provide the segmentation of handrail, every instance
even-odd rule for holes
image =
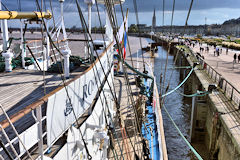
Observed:
[[[228,91],[227,93],[227,87],[228,85],[230,88],[230,90],[228,90],[229,91],[231,92],[229,96],[230,96],[230,100],[232,100],[237,104],[238,104],[240,108],[240,98],[239,96],[237,100],[234,99],[234,93],[238,93],[240,97],[240,91],[230,82],[223,77],[222,74],[221,74],[217,71],[210,65],[201,57],[197,57],[195,52],[193,52],[191,48],[188,47],[190,46],[185,45],[189,50],[192,55],[200,62],[201,65],[202,63],[202,68],[204,71],[205,69],[207,73],[210,77],[211,78],[216,82],[217,82],[219,86],[223,91],[223,93],[227,95]],[[213,77],[213,73],[215,73],[215,77]],[[225,81],[225,86],[223,85],[224,83]],[[217,81],[217,77],[218,75],[218,79]],[[210,73],[211,70],[211,75]]]
[[[151,65],[147,63],[148,67],[149,66],[151,77],[153,77],[153,84],[154,82],[153,89],[153,109],[156,115],[156,120],[158,120],[157,125],[157,129],[159,126],[160,132],[160,137],[157,137],[161,139],[162,156],[163,160],[168,160],[168,157],[166,144],[164,131],[163,122],[162,116],[160,103],[160,99],[157,86],[156,81],[156,77],[155,77],[153,72],[150,66]]]

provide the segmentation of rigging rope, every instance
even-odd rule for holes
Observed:
[[[128,75],[126,73],[124,66],[123,67],[124,73],[124,77],[128,87],[127,90],[129,92],[131,92],[127,94],[130,95],[131,101],[133,105],[134,103],[134,101],[132,95],[133,95],[132,93],[131,86],[129,84]],[[113,28],[117,28],[116,27],[114,27],[118,25],[114,24],[114,22],[117,23],[116,19],[115,21],[114,19],[114,15],[112,14],[112,10],[111,8],[112,6],[106,5],[107,8],[108,9],[108,13],[111,17],[113,21],[111,21],[111,24]],[[140,130],[139,123],[139,122],[137,115],[135,119],[137,121],[136,125],[137,125],[139,132]],[[114,36],[117,43],[118,48],[120,48],[119,46],[118,39],[116,37],[116,33],[114,32],[115,33]],[[123,50],[120,50],[120,56],[122,56],[122,52],[121,51]],[[136,109],[133,107],[135,114],[136,115]],[[114,6],[113,7],[114,9],[115,15],[116,18],[116,14]],[[110,4],[108,3],[110,2],[106,3],[106,1],[108,0],[105,0],[105,2],[106,4]],[[140,131],[141,139],[142,137],[142,135]]]
[[[194,66],[189,73],[183,81],[174,89],[166,93],[161,96],[162,98],[166,96],[171,94],[181,87],[187,80],[190,76],[193,71],[194,71]]]
[[[139,28],[139,22],[138,11],[137,4],[136,0],[133,0],[134,5],[135,17],[136,15],[137,28],[139,36],[140,44],[142,54],[143,68],[145,72],[145,62],[143,54],[143,49],[142,51],[143,46],[142,43],[141,32]]]
[[[124,73],[125,76],[124,77],[127,84],[127,88],[128,86],[127,91],[129,96],[131,100],[132,106],[134,106],[134,100],[132,91],[129,81],[128,75],[126,71],[124,65],[123,67],[123,63],[122,66]],[[141,124],[140,123],[138,117],[138,116],[135,116],[137,128],[139,132],[141,129],[139,125]],[[115,38],[115,39],[118,45],[119,40],[117,38],[116,33],[114,34]],[[123,59],[122,49],[121,51],[120,49],[120,53],[121,59]],[[135,114],[136,115],[137,115],[137,112],[135,107],[133,107]],[[115,15],[116,18],[116,13],[114,5],[113,6]],[[141,138],[143,138],[141,132],[140,132]],[[115,24],[113,27],[115,26],[119,26]],[[113,19],[114,17],[114,16],[112,17]],[[119,47],[119,45],[117,46]],[[117,48],[119,49],[121,48]]]
[[[88,27],[87,29],[86,25],[87,27],[86,22],[83,16],[78,0],[76,0],[76,2],[80,18],[83,28],[84,26],[85,32],[86,33],[88,33],[89,38],[88,37],[84,37],[87,38],[88,42],[88,45],[89,43],[89,41],[93,42],[93,40],[91,36],[91,34],[89,34]],[[114,95],[112,89],[112,88],[108,81],[107,79],[107,82],[110,89],[111,93],[112,94],[117,107],[118,108],[121,106],[119,105],[116,97],[116,92]],[[105,76],[106,76],[105,72],[103,68],[103,66],[100,59],[99,58],[99,56],[97,52],[95,51],[97,50],[93,50],[96,52],[97,60],[98,58],[99,59],[100,64],[101,67]],[[121,148],[120,147],[121,152],[121,156],[123,156]],[[90,47],[89,45],[87,46]],[[90,38],[90,40],[89,39]]]
[[[174,16],[175,4],[175,0],[173,0],[173,6],[172,11],[171,24],[171,30],[170,34],[172,34],[173,20]]]
[[[185,24],[185,28],[188,24],[188,21],[191,11],[193,3],[194,0],[191,0],[191,1],[188,13]]]
[[[206,91],[197,91],[196,93],[188,95],[185,94],[177,91],[177,93],[178,93],[183,96],[186,97],[199,97],[208,95],[210,92]]]
[[[184,136],[183,134],[174,121],[170,114],[166,108],[164,104],[163,103],[163,107],[169,118],[170,119],[174,126],[177,130],[179,134],[183,139],[188,146],[192,151],[198,159],[199,160],[204,160],[202,158],[194,148],[193,146],[192,148],[192,146]]]
[[[44,19],[42,18],[43,25],[46,31],[50,41],[51,45],[52,48],[52,45],[55,47],[57,51],[61,54],[61,50],[60,52],[59,48],[57,48],[52,40],[50,35],[47,29],[47,27]],[[80,129],[79,129],[82,140],[84,144],[84,146],[88,156],[87,158],[90,159],[92,159],[91,154],[90,156],[89,151],[86,143],[83,137],[83,135]],[[60,76],[61,74],[61,79],[62,79],[65,90],[70,103],[71,104],[72,104],[71,102],[71,98],[70,98],[67,88],[66,89],[65,79],[61,73]],[[78,122],[76,114],[74,109],[73,108],[73,113],[75,118],[78,125],[79,127],[79,122]],[[38,0],[36,0],[36,3],[39,10],[41,10]],[[54,50],[53,51],[55,58],[56,56]],[[59,69],[60,71],[60,66]],[[63,69],[63,66],[62,67]]]

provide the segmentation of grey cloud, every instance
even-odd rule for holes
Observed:
[[[240,1],[238,0],[195,0],[193,4],[193,10],[211,9],[214,8],[239,8],[240,6]],[[141,12],[153,11],[153,7],[157,10],[162,10],[162,4],[163,0],[136,0],[137,2],[138,7],[138,11]],[[27,11],[37,10],[36,9],[36,1],[34,0],[20,0],[21,2],[22,10]],[[188,10],[191,0],[176,0],[176,10]],[[9,9],[10,10],[18,10],[17,0],[2,0],[2,1]],[[68,12],[72,12],[77,10],[75,4],[75,0],[65,0],[64,4],[67,6],[72,4],[72,7],[67,9],[66,11]],[[134,12],[133,1],[134,0],[126,0],[126,1],[123,5],[124,10],[126,10],[126,8],[129,8],[130,12]],[[172,10],[172,6],[173,0],[165,0],[165,10],[168,11]],[[83,11],[87,11],[87,7],[84,3],[83,0],[79,0],[81,6],[83,10]],[[54,7],[59,7],[59,3],[58,0],[52,0],[53,6]],[[47,8],[49,8],[49,0],[45,0],[46,2]],[[96,7],[93,7],[92,11],[96,11]],[[120,8],[118,5],[117,7],[116,7],[119,12]],[[103,8],[100,4],[100,8],[103,12]]]

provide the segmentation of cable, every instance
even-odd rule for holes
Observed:
[[[111,24],[113,28],[118,28],[113,26],[117,26],[112,23],[116,22],[118,22],[114,20],[114,16],[113,15],[111,11],[110,13],[111,9],[110,7],[112,6],[109,7],[109,1],[106,3],[106,1],[104,2],[108,5],[105,5],[109,8],[107,8],[108,10],[109,16],[110,14],[113,20],[111,23]],[[124,74],[125,80],[129,88],[129,84],[126,72],[124,67],[123,66],[124,72]],[[115,36],[115,39],[117,43],[118,49],[119,47],[120,55],[121,57],[122,55],[121,52],[122,53],[120,48],[118,44],[119,44],[118,41],[117,37],[116,39],[116,33],[114,36]],[[130,98],[132,98],[132,94],[128,94],[130,95]],[[127,91],[131,90],[132,89],[128,88]],[[134,118],[138,121],[138,117]],[[135,114],[136,116],[136,111],[134,107]],[[136,123],[138,127],[138,125],[140,123]],[[133,101],[132,99],[132,103],[133,105]],[[115,12],[115,9],[114,10]],[[116,15],[116,12],[115,13]],[[141,135],[141,132],[140,133]],[[142,135],[141,136],[142,138]]]
[[[1,0],[2,7],[3,6],[7,11],[10,11],[5,5]]]
[[[196,150],[195,150],[184,136],[176,124],[172,118],[170,114],[167,110],[164,104],[163,103],[163,107],[169,118],[178,132],[179,134],[183,139],[188,146],[199,160],[203,160]]]
[[[82,23],[82,25],[86,31],[85,32],[86,34],[87,32],[90,39],[91,43],[93,41],[91,35],[89,33],[84,17],[83,17],[81,9],[79,5],[78,0],[76,0],[76,2],[80,18],[80,19]],[[117,106],[118,109],[119,107],[119,105],[116,98],[116,94],[113,94],[112,89],[107,79],[107,82],[109,86],[111,93],[113,96],[115,100],[115,102]],[[101,60],[100,60],[97,52],[95,51],[97,50],[93,50],[96,52],[97,58],[98,60],[99,58],[100,65],[103,71],[104,75],[106,75],[102,65]],[[85,39],[86,37],[89,43],[89,40],[86,36]],[[90,47],[89,44],[88,47]]]
[[[17,0],[18,6],[19,6],[18,9],[21,13],[22,8],[21,10],[21,0]]]
[[[191,0],[191,1],[188,13],[185,24],[185,28],[188,24],[188,21],[191,11],[193,3],[194,0]],[[185,32],[185,31],[184,30],[184,32]]]
[[[7,120],[12,128],[14,132],[18,138],[19,141],[23,147],[26,152],[26,153],[31,160],[33,160],[33,159],[31,155],[27,149],[25,145],[21,139],[16,129],[10,119],[8,115],[2,105],[0,103],[0,107],[5,116],[6,116]]]
[[[133,96],[131,86],[129,84],[129,79],[127,74],[125,70],[125,68],[122,63],[123,73],[124,71],[124,77],[128,87],[127,89],[128,93],[129,96],[130,94],[130,97],[131,101],[133,107],[134,105],[134,100],[132,94]],[[114,34],[115,38],[115,39],[117,43],[118,47],[119,51],[120,50],[120,55],[122,60],[123,58],[122,49],[121,51],[119,46],[118,43],[119,45],[118,41],[119,42],[117,38],[116,33]],[[141,137],[142,138],[143,138],[141,132],[140,132],[141,130],[140,126],[138,125],[140,125],[139,121],[138,116],[135,116],[135,118],[137,122],[136,125],[137,123],[138,130],[140,133]],[[133,108],[135,112],[135,115],[137,115],[137,112],[134,106]],[[114,6],[113,6],[115,14],[116,17],[116,14]],[[113,28],[115,27],[116,25],[115,23],[115,26],[113,26]],[[114,15],[112,18],[114,19]]]
[[[171,21],[171,30],[170,34],[172,34],[173,20],[174,16],[175,4],[175,0],[173,0],[172,14]]]
[[[177,93],[178,93],[183,96],[186,97],[191,97],[189,98],[194,97],[200,97],[208,95],[210,93],[207,91],[197,91],[196,93],[188,95],[185,94],[177,91]]]
[[[7,155],[10,160],[14,160],[14,159],[10,153],[5,146],[2,140],[1,135],[0,137],[0,147],[2,147],[4,151]]]
[[[194,70],[194,68],[191,69],[191,70],[184,80],[174,89],[166,93],[161,96],[162,98],[174,92],[182,86],[187,80],[190,76],[191,74]],[[166,90],[167,90],[167,89],[166,88]]]
[[[82,140],[84,144],[84,146],[88,156],[87,158],[90,159],[92,159],[92,156],[91,156],[87,147],[87,145],[84,139],[83,140],[83,135],[80,129],[79,129]],[[48,32],[47,29],[44,19],[42,18],[43,23],[49,37],[50,41],[54,47],[56,47],[56,48],[59,52],[60,53],[61,53],[59,49],[58,49],[52,41],[51,37]],[[64,87],[66,91],[67,96],[69,100],[70,104],[72,104],[71,101],[71,99],[67,90],[64,78],[63,77],[61,73],[61,75]],[[75,118],[78,125],[79,127],[79,122],[78,122],[76,114],[74,109],[73,108],[73,113]],[[39,10],[40,10],[40,6],[38,0],[36,0],[36,3]]]
[[[139,28],[139,23],[138,10],[136,0],[133,0],[134,8],[136,19],[137,24],[137,28],[139,36],[140,44],[142,54],[143,68],[145,73],[145,62],[143,54],[143,49],[142,51],[143,46],[142,45],[141,32]]]

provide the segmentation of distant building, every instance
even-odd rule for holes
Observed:
[[[156,21],[155,8],[154,11],[152,21],[152,31],[155,31],[156,25]]]

